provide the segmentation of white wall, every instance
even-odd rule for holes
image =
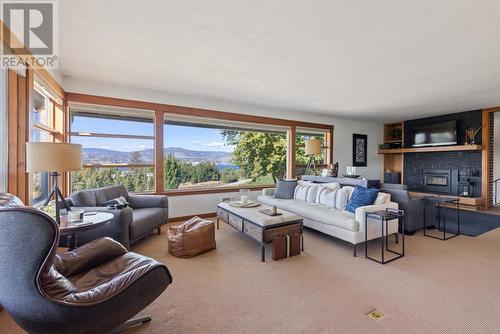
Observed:
[[[232,200],[236,200],[240,198],[240,194],[237,192],[232,192],[228,193],[216,193],[199,195],[179,196],[169,196],[169,217],[176,217],[189,216],[204,213],[212,213],[216,211],[217,204],[221,202],[223,198],[231,198]],[[249,198],[255,200],[261,193],[261,191],[251,191]]]
[[[311,113],[278,109],[271,109],[263,106],[244,104],[207,98],[185,96],[176,94],[170,94],[163,92],[76,79],[65,76],[63,80],[63,88],[68,92],[80,93],[160,103],[224,111],[260,116],[264,116],[334,125],[334,143],[333,160],[339,162],[340,174],[345,171],[345,167],[352,164],[352,133],[368,134],[368,166],[356,169],[365,177],[371,179],[379,179],[381,174],[381,157],[376,153],[382,137],[382,123],[365,122]],[[171,217],[191,215],[192,214],[214,212],[215,206],[224,194],[207,194],[203,195],[170,197],[171,209]]]

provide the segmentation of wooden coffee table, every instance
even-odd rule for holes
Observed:
[[[217,205],[217,230],[219,227],[219,219],[261,244],[261,256],[262,262],[265,262],[265,245],[272,242],[275,237],[287,235],[294,233],[301,233],[302,251],[304,250],[303,233],[303,220],[300,216],[281,210],[277,210],[282,214],[277,216],[269,216],[258,211],[271,208],[264,205],[251,208],[232,207],[229,203],[224,202]]]

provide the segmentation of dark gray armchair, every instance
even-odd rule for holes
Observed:
[[[81,208],[87,211],[103,211],[111,213],[115,216],[111,223],[91,231],[79,233],[78,236],[79,244],[83,244],[101,237],[108,236],[123,244],[127,249],[136,242],[149,235],[156,230],[160,233],[162,225],[166,224],[168,219],[168,197],[164,195],[143,195],[129,194],[124,185],[116,186],[95,189],[85,190],[73,193],[68,201],[69,206]],[[106,203],[121,196],[129,202],[129,208],[114,210],[107,209]]]
[[[124,328],[150,321],[151,317],[144,317],[128,320],[156,299],[173,280],[166,266],[150,258],[126,250],[121,244],[109,238],[102,238],[89,243],[70,252],[55,255],[59,239],[59,231],[57,223],[46,214],[36,209],[24,207],[0,207],[0,302],[5,309],[22,328],[30,333],[82,333],[105,333],[118,328]]]
[[[399,209],[404,210],[405,214],[405,234],[414,234],[414,232],[422,228],[423,224],[423,207],[424,203],[422,198],[411,198],[408,192],[406,185],[396,184],[384,184],[380,191],[391,194],[391,201],[398,203]]]

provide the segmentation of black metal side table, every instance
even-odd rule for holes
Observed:
[[[389,248],[388,239],[388,221],[396,219],[401,223],[401,231],[404,231],[404,210],[399,210],[387,208],[386,210],[365,213],[365,257],[371,260],[381,264],[385,264],[393,261],[400,258],[404,257],[405,251],[405,236],[402,232],[402,239],[401,252],[398,252]],[[368,249],[367,245],[368,241],[367,234],[367,224],[368,218],[372,218],[380,221],[381,229],[381,260],[376,259],[368,255]],[[385,250],[389,252],[398,255],[387,260],[385,260]]]
[[[448,240],[457,236],[460,235],[460,200],[457,198],[444,197],[434,196],[427,196],[423,198],[424,202],[423,211],[423,232],[424,236],[436,239],[443,240]],[[442,237],[440,236],[429,234],[427,233],[426,214],[426,206],[427,202],[433,204],[436,209],[436,221],[438,225],[438,230],[441,230],[441,223],[443,223],[442,233],[443,233]],[[456,205],[457,217],[457,226],[456,233],[447,233],[446,228],[446,208],[451,205]],[[442,214],[439,213],[442,211]]]

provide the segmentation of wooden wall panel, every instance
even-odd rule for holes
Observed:
[[[18,97],[17,90],[18,85],[17,82],[18,76],[13,70],[8,70],[8,100],[7,104],[8,110],[8,129],[9,133],[8,136],[9,140],[8,151],[8,192],[17,195],[17,172],[18,150],[17,151],[18,143],[18,136],[17,132],[18,128],[18,114],[17,101]]]
[[[9,140],[8,151],[8,191],[13,194],[19,197],[24,203],[29,204],[29,190],[28,175],[26,172],[26,153],[25,144],[29,137],[29,120],[28,107],[30,103],[29,92],[29,77],[22,76],[11,70],[8,70],[8,99],[7,103],[9,120],[8,121]]]
[[[492,132],[493,128],[493,116],[494,108],[489,110],[483,110],[482,115],[482,171],[481,186],[482,208],[484,210],[488,210],[492,204],[493,196],[493,166],[492,162],[493,158],[493,136]]]
[[[17,85],[18,87],[18,96],[17,103],[18,113],[17,136],[18,134],[17,145],[18,156],[17,167],[17,196],[25,203],[29,203],[28,188],[28,175],[26,172],[26,143],[28,140],[29,124],[27,108],[28,101],[27,88],[26,84],[28,79],[18,75]]]

